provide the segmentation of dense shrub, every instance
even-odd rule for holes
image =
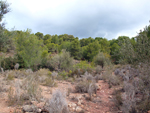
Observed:
[[[4,58],[1,62],[1,68],[2,66],[4,70],[7,70],[14,69],[15,63],[16,65],[16,60],[14,58],[10,57],[6,58]]]
[[[102,52],[100,52],[93,58],[93,62],[97,65],[103,66],[102,67],[102,68],[107,65],[110,65],[111,63],[111,62],[108,56]]]
[[[70,53],[68,52],[65,51],[67,50],[62,50],[62,52],[61,53],[56,55],[51,58],[52,59],[48,61],[48,65],[50,69],[51,68],[55,70],[62,70],[69,71],[72,67],[73,63],[73,59],[74,58],[70,57]]]

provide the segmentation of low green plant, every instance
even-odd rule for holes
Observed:
[[[14,75],[10,74],[8,74],[8,77],[7,75],[6,80],[14,80]]]
[[[76,69],[80,69],[87,70],[89,68],[94,68],[90,65],[91,64],[86,61],[80,61],[80,62],[74,65],[73,67]]]
[[[61,76],[65,79],[69,78],[68,77],[68,72],[64,71],[63,71],[59,73],[59,76]]]

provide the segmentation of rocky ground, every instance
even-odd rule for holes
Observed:
[[[52,92],[55,92],[55,90],[59,90],[63,92],[67,95],[66,97],[68,105],[69,111],[72,113],[115,113],[119,112],[115,106],[113,99],[114,98],[112,94],[114,89],[115,88],[109,88],[109,85],[105,82],[103,80],[99,80],[97,84],[98,87],[97,94],[93,94],[92,99],[93,100],[89,100],[89,95],[86,93],[77,93],[73,92],[75,86],[73,83],[69,82],[62,80],[64,81],[56,81],[57,83],[57,87],[51,87],[40,85],[42,96],[46,99],[51,98],[52,96]],[[8,93],[8,91],[1,91],[0,102],[0,113],[32,113],[35,111],[38,113],[48,113],[48,111],[44,108],[45,104],[45,102],[41,102],[33,101],[29,103],[25,103],[25,104],[20,106],[16,105],[13,105],[9,106]],[[6,83],[5,82],[5,86],[3,85],[3,90],[8,90],[9,88],[13,82],[11,81],[12,83]],[[68,92],[68,88],[72,89],[72,90],[69,95]],[[1,75],[0,79],[4,81],[4,77],[2,76]],[[17,80],[17,78],[16,77],[13,81]],[[3,84],[4,84],[4,83],[0,83]]]

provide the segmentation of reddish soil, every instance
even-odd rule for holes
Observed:
[[[84,109],[85,113],[117,113],[117,109],[116,109],[114,104],[113,102],[113,98],[112,91],[113,93],[113,88],[109,88],[109,85],[105,82],[103,80],[99,80],[98,84],[100,85],[100,89],[97,92],[97,96],[93,97],[92,101],[87,100],[85,97],[88,97],[88,94],[71,93],[69,97],[67,97],[68,104],[73,102],[76,103],[77,103],[77,101],[73,101],[72,102],[71,97],[75,97],[82,96],[83,103],[81,107]],[[52,88],[44,86],[40,86],[42,89],[42,95],[46,98],[51,98],[52,92],[58,89],[62,91],[67,92],[67,89],[70,88],[74,88],[74,84],[73,86],[70,82],[62,81],[57,81],[57,87]],[[8,106],[8,101],[7,103],[8,96],[7,92],[2,92],[0,98],[0,113],[14,113],[13,111],[15,108],[15,106],[13,107]]]

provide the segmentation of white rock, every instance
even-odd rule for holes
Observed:
[[[77,105],[76,112],[78,113],[84,110],[80,107],[78,106]]]

